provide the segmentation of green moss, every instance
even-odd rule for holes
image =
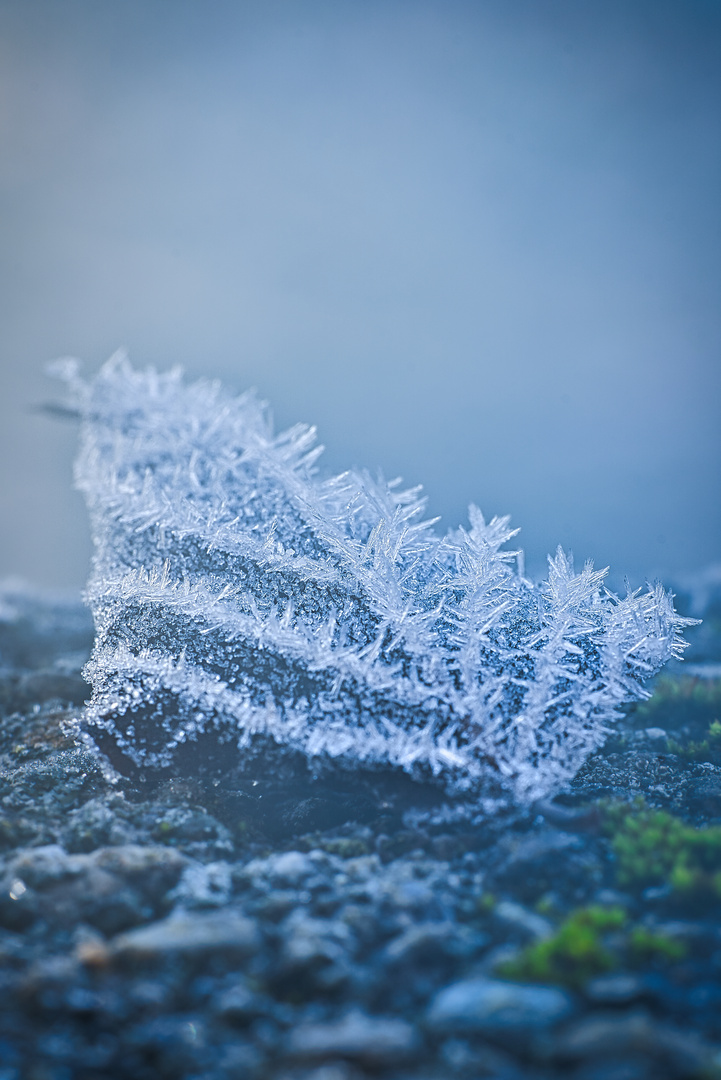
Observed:
[[[645,966],[678,962],[686,956],[686,949],[683,943],[662,932],[656,932],[643,925],[629,925],[625,911],[619,907],[588,906],[579,908],[570,913],[551,937],[527,947],[518,956],[497,965],[497,974],[512,980],[562,985],[574,989],[580,989],[593,978],[616,969],[627,970]]]
[[[715,763],[721,760],[721,722],[714,720],[709,726],[705,738],[701,741],[690,740],[684,743],[671,738],[667,739],[667,747],[669,752],[674,753],[688,760],[705,761],[711,761]]]
[[[688,676],[677,677],[663,676],[657,680],[652,697],[635,708],[634,717],[639,727],[656,726],[664,728],[678,726],[680,722],[705,730],[714,722],[718,724],[721,713],[721,680],[696,678]]]
[[[628,942],[633,958],[642,962],[657,959],[669,961],[677,961],[683,959],[686,955],[686,948],[682,943],[666,934],[653,932],[642,926],[632,928]]]
[[[673,890],[699,900],[721,897],[721,825],[697,829],[664,811],[649,809],[641,799],[632,804],[613,804],[605,808],[605,825],[617,863],[617,880],[621,886],[641,889],[655,885],[669,884]]]
[[[538,982],[558,983],[574,987],[581,986],[590,979],[612,969],[616,964],[616,958],[604,940],[604,934],[622,929],[626,920],[625,912],[619,907],[591,906],[577,909],[568,916],[553,936],[528,947],[518,957],[500,964],[498,972],[507,978]]]

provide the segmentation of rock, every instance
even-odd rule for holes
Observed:
[[[178,853],[132,845],[99,850],[91,855],[69,854],[59,845],[46,845],[25,852],[10,862],[0,884],[0,924],[15,927],[20,919],[26,923],[42,917],[51,927],[72,927],[83,921],[107,934],[114,934],[152,918],[161,910],[166,892],[177,880],[187,860]]]
[[[535,940],[542,940],[553,935],[553,926],[548,920],[537,914],[528,910],[521,905],[512,901],[503,900],[496,905],[493,911],[493,917],[509,928],[520,930],[525,937]]]
[[[233,1024],[246,1025],[256,1017],[266,1015],[272,1010],[272,1004],[266,999],[255,993],[243,982],[237,982],[219,995],[212,1003],[213,1011],[223,1020]]]
[[[322,850],[343,859],[347,859],[365,855],[369,853],[369,846],[368,839],[372,835],[371,830],[365,829],[359,836],[346,836],[332,837],[322,841]]]
[[[235,870],[233,875],[239,887],[252,887],[266,891],[271,888],[299,887],[306,879],[317,873],[317,863],[310,855],[297,851],[290,851],[260,859],[253,859],[243,867]]]
[[[522,1080],[522,1075],[518,1065],[509,1054],[499,1049],[477,1041],[453,1037],[444,1041],[439,1048],[439,1055],[445,1068],[452,1073],[459,1073],[464,1077],[482,1078],[498,1077],[504,1080]]]
[[[636,899],[627,893],[615,889],[603,888],[597,891],[593,898],[594,904],[606,907],[620,907],[628,911],[632,911],[637,905]]]
[[[481,950],[488,941],[488,935],[473,931],[451,922],[415,924],[390,942],[385,952],[385,961],[392,966],[414,966],[431,967],[459,958],[471,956]]]
[[[332,1061],[310,1068],[306,1066],[294,1067],[277,1074],[277,1080],[364,1080],[367,1075],[348,1061]]]
[[[274,885],[288,885],[297,887],[308,877],[316,872],[316,864],[309,855],[296,851],[289,851],[267,860],[268,866],[267,875]]]
[[[420,1040],[417,1032],[412,1025],[402,1020],[379,1016],[371,1016],[359,1010],[353,1010],[335,1022],[302,1024],[291,1031],[286,1048],[289,1057],[309,1061],[337,1058],[346,1058],[373,1068],[383,1068],[415,1057],[420,1049]]]
[[[636,1057],[647,1060],[655,1060],[664,1075],[682,1078],[700,1075],[707,1069],[711,1075],[712,1048],[697,1036],[683,1033],[665,1024],[658,1024],[642,1011],[623,1015],[598,1013],[584,1018],[567,1029],[557,1043],[555,1056],[561,1059],[598,1061],[607,1058]]]
[[[592,1002],[602,1005],[621,1005],[636,1001],[645,995],[645,989],[643,981],[635,975],[627,974],[612,974],[598,977],[589,982],[585,988],[585,995]]]
[[[565,893],[570,892],[576,902],[583,901],[591,887],[602,879],[601,863],[584,841],[583,836],[548,826],[541,826],[539,830],[519,836],[511,833],[499,843],[499,853],[506,855],[493,871],[491,889],[506,893],[511,892],[514,897],[526,903],[534,903],[542,895],[555,889],[562,880]]]
[[[87,859],[80,856],[69,855],[60,845],[54,844],[30,849],[17,857],[9,864],[9,873],[13,878],[21,880],[27,887],[39,890],[43,890],[82,873],[89,864]]]
[[[310,917],[301,909],[296,909],[281,925],[281,949],[279,959],[273,974],[274,985],[285,991],[309,993],[314,989],[321,992],[333,991],[350,978],[351,957],[355,943],[353,935],[344,921],[336,920],[317,919]]]
[[[163,843],[181,848],[189,854],[201,857],[211,854],[217,858],[233,853],[234,845],[230,831],[210,814],[198,807],[176,806],[167,809],[155,826],[155,840]]]
[[[87,751],[74,748],[50,753],[36,760],[32,760],[11,769],[0,770],[0,798],[4,807],[23,810],[49,804],[54,821],[58,824],[62,823],[65,814],[81,806],[94,796],[108,792],[109,785],[98,756]]]
[[[250,956],[259,948],[260,938],[256,923],[231,909],[203,914],[178,914],[119,936],[109,942],[108,955],[109,960],[130,961],[140,964],[149,963],[175,955],[194,958],[221,953],[236,959]]]
[[[168,899],[187,909],[195,909],[221,907],[228,903],[232,889],[231,869],[229,863],[220,861],[204,865],[195,863],[186,866],[177,885],[169,894]]]
[[[253,914],[272,923],[277,923],[284,919],[298,907],[306,906],[310,897],[306,894],[293,890],[272,890],[247,905]]]
[[[687,793],[688,806],[697,813],[714,818],[721,816],[721,768],[705,763],[698,768],[703,768],[705,775],[701,775],[698,779],[694,779],[689,786]]]
[[[189,864],[188,858],[179,852],[159,845],[136,845],[132,844],[101,849],[91,856],[93,863],[99,867],[141,886],[146,895],[164,893],[177,883],[183,871]]]
[[[102,846],[128,844],[138,839],[137,830],[117,817],[107,799],[94,798],[69,814],[68,824],[61,834],[64,846],[69,853],[89,853]]]
[[[427,1014],[427,1023],[431,1030],[451,1034],[462,1034],[466,1032],[478,1032],[492,1039],[499,1034],[510,1034],[521,1037],[527,1034],[548,1029],[570,1015],[575,1007],[570,995],[561,990],[545,986],[522,985],[483,977],[476,977],[451,984],[440,991],[432,1001]]]

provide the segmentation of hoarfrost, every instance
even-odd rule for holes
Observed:
[[[96,643],[85,674],[94,688],[84,728],[119,769],[213,769],[251,756],[272,742],[320,764],[334,760],[342,766],[396,767],[415,775],[436,777],[451,790],[479,790],[498,780],[522,802],[548,794],[562,786],[603,739],[623,703],[646,695],[641,683],[684,647],[679,631],[687,624],[659,585],[618,597],[603,587],[605,573],[587,564],[579,574],[561,548],[549,561],[548,581],[535,585],[523,575],[522,554],[505,547],[516,534],[505,517],[487,521],[471,506],[469,526],[440,537],[424,517],[420,489],[404,490],[356,471],[321,480],[314,467],[320,452],[313,428],[301,424],[274,436],[266,406],[250,392],[233,398],[215,382],[184,383],[181,372],[136,371],[118,354],[88,383],[71,360],[57,366],[83,424],[75,478],[90,507],[95,553],[87,595],[96,622]]]

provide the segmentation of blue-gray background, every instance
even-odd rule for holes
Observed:
[[[75,431],[32,408],[58,395],[42,366],[56,355],[78,354],[91,370],[122,344],[138,365],[182,363],[190,373],[217,376],[239,390],[253,384],[272,402],[277,423],[317,422],[328,469],[362,464],[425,486],[430,511],[455,526],[473,500],[488,514],[511,512],[535,573],[558,542],[636,579],[697,569],[721,556],[719,380],[721,325],[721,6],[714,0],[474,0],[293,0],[192,0],[0,0],[0,493],[0,575],[17,574],[40,584],[82,585],[90,554],[84,510],[70,483]]]

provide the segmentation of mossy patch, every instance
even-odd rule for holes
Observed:
[[[721,826],[694,828],[668,812],[649,808],[641,799],[631,803],[616,803],[605,807],[605,830],[611,838],[611,848],[616,860],[616,877],[621,886],[641,890],[647,887],[666,884],[689,900],[700,902],[717,901],[721,896]]]
[[[573,910],[551,937],[527,947],[518,956],[500,963],[497,969],[499,975],[512,980],[557,984],[580,990],[592,979],[615,970],[664,965],[682,960],[686,955],[686,945],[664,932],[651,929],[643,925],[630,925],[625,911],[620,907],[594,905]]]
[[[632,714],[635,727],[657,727],[675,729],[684,724],[700,733],[708,731],[710,725],[721,720],[721,679],[707,679],[688,676],[677,677],[665,675],[657,679],[652,697],[637,705]]]
[[[556,983],[579,988],[592,978],[613,969],[617,963],[614,953],[605,940],[608,933],[621,930],[626,922],[626,914],[621,907],[588,906],[576,909],[566,919],[553,936],[527,947],[520,955],[499,965],[498,973],[509,979],[525,981]]]
[[[635,926],[629,936],[628,943],[631,954],[634,959],[641,962],[645,962],[657,960],[674,962],[683,959],[686,955],[687,950],[683,943],[663,932],[655,932],[644,926]]]
[[[669,752],[674,753],[687,760],[709,762],[716,764],[721,764],[721,721],[716,719],[711,722],[704,738],[700,740],[681,741],[671,738],[667,739],[667,748]]]

